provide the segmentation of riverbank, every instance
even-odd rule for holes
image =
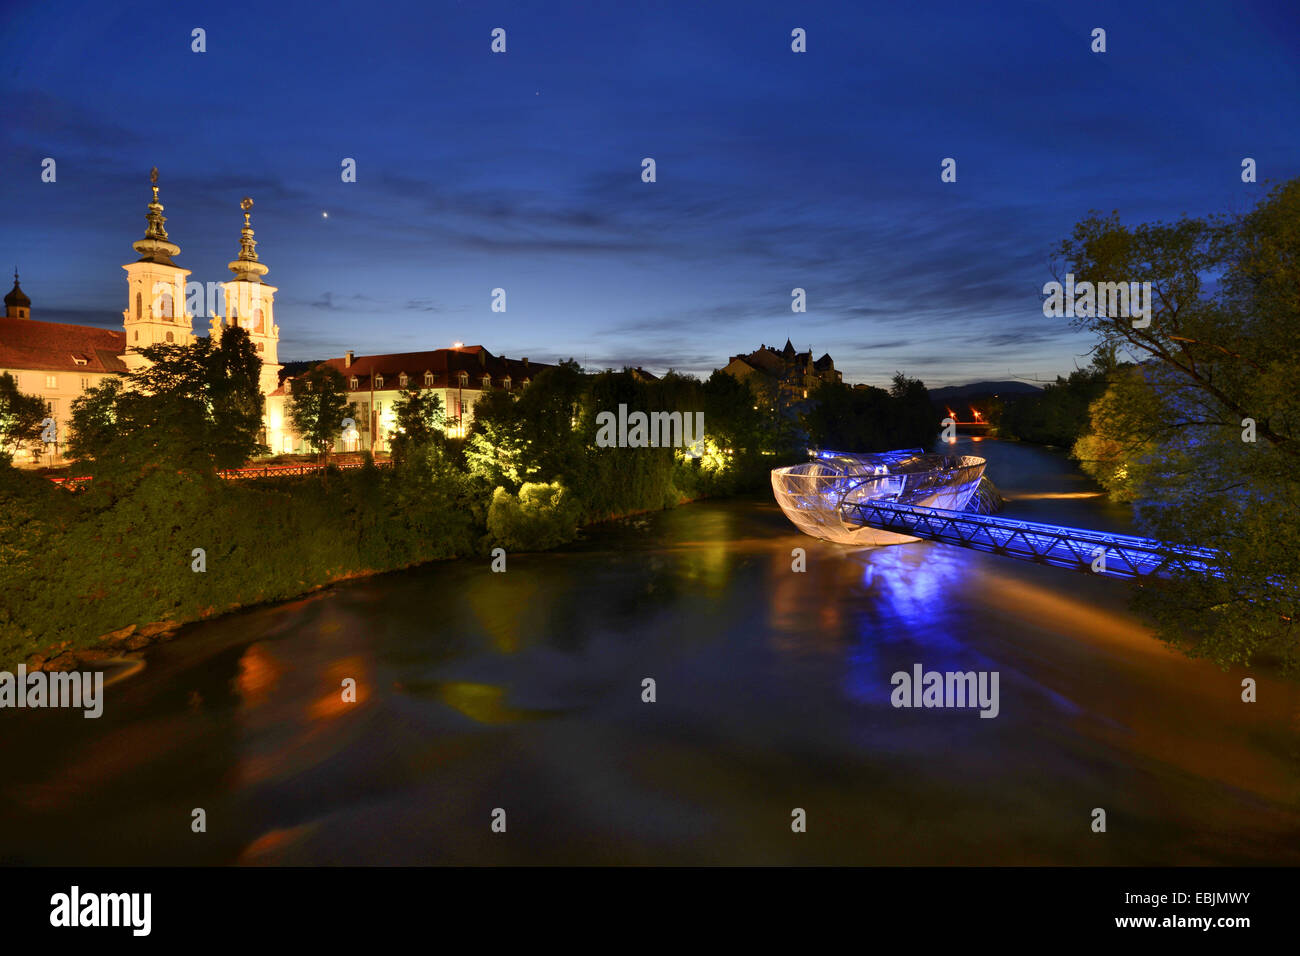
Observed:
[[[68,640],[34,651],[24,662],[27,671],[65,672],[90,668],[112,662],[135,659],[131,656],[144,651],[153,645],[174,640],[185,626],[209,620],[214,620],[259,607],[276,605],[303,598],[346,582],[407,569],[396,568],[357,572],[344,575],[286,598],[249,604],[232,605],[221,611],[186,620],[170,620],[128,625],[94,639],[85,647],[72,647]],[[0,663],[0,668],[12,665]]]
[[[80,670],[139,653],[153,645],[172,640],[182,627],[261,606],[282,604],[354,580],[401,571],[427,563],[487,554],[493,541],[484,526],[491,520],[490,511],[483,528],[476,524],[434,528],[433,540],[443,541],[440,549],[427,550],[421,558],[395,564],[396,555],[410,554],[408,550],[389,551],[389,562],[373,567],[357,567],[325,576],[324,580],[311,581],[305,571],[298,588],[280,587],[270,591],[255,591],[242,600],[232,600],[220,605],[197,602],[181,606],[163,617],[123,623],[120,619],[108,630],[98,633],[87,633],[85,628],[57,641],[21,640],[14,646],[14,620],[22,618],[11,609],[7,615],[9,644],[5,654],[0,654],[0,667],[12,667],[24,662],[29,671],[61,671]],[[259,490],[248,484],[233,492],[235,498],[256,499],[258,492],[276,488],[287,497],[301,499],[323,493],[338,506],[336,510],[356,509],[356,497],[347,491],[360,480],[335,475],[330,477],[331,487],[313,479],[264,485]],[[572,528],[573,533],[602,524],[659,510],[646,507],[600,518]],[[203,571],[194,566],[200,559],[188,553],[191,574],[209,574],[208,555],[241,550],[237,547],[224,549],[203,548]],[[208,503],[218,512],[231,506],[231,492],[224,492],[219,499],[208,497]],[[26,498],[36,497],[42,507],[49,506],[48,496],[41,496],[38,486],[28,484]],[[558,537],[552,536],[551,549],[573,538],[563,530]],[[47,548],[56,548],[59,537],[46,532],[44,543]],[[701,501],[708,496],[681,497],[672,506]],[[376,489],[376,476],[370,475],[367,485],[370,490]],[[263,516],[260,528],[277,527]],[[23,496],[9,495],[8,504],[15,505]],[[518,515],[516,506],[515,523],[528,520],[528,515]],[[378,478],[378,487],[392,482],[386,476]],[[370,523],[369,533],[384,533]],[[547,548],[529,548],[514,551],[520,553]],[[248,509],[235,509],[234,519]],[[189,493],[202,494],[197,484]],[[260,511],[267,501],[256,501]],[[49,588],[53,583],[48,577],[43,579]],[[91,519],[100,513],[90,508]],[[407,509],[402,515],[408,519],[412,512]],[[205,541],[212,541],[209,537],[195,536]],[[64,541],[73,541],[72,537],[64,535]],[[57,493],[66,496],[65,490],[57,489]],[[217,524],[235,524],[218,520]],[[81,602],[94,606],[94,601]],[[113,557],[122,557],[120,550]],[[15,508],[13,515],[23,510]]]

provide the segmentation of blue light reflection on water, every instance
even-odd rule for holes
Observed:
[[[844,560],[862,566],[855,578],[860,593],[849,600],[854,609],[845,626],[851,629],[843,659],[840,691],[849,707],[844,735],[865,759],[891,758],[926,774],[936,760],[979,778],[993,780],[999,762],[1013,759],[1007,751],[1023,733],[1030,733],[1046,709],[1065,721],[1078,719],[1082,712],[1078,703],[1023,669],[1024,659],[995,636],[1003,625],[984,602],[985,592],[1024,582],[1012,579],[1045,571],[991,556],[928,541],[851,551]],[[916,664],[926,671],[986,674],[986,689],[993,690],[991,674],[997,673],[996,719],[981,718],[978,699],[960,708],[893,707],[894,673],[903,672],[911,677]]]
[[[888,703],[889,675],[918,661],[928,670],[967,670],[987,667],[989,659],[973,652],[961,639],[961,604],[952,600],[954,592],[970,587],[973,573],[969,556],[958,549],[919,542],[858,551],[848,558],[865,566],[861,578],[870,600],[859,603],[855,619],[855,646],[848,656],[847,691],[854,700]]]

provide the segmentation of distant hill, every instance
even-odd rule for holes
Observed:
[[[929,389],[930,400],[940,402],[976,396],[995,395],[1005,396],[1035,393],[1041,391],[1040,387],[1017,381],[982,381],[963,385]]]

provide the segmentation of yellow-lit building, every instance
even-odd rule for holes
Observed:
[[[549,365],[494,355],[480,345],[460,345],[450,348],[418,352],[358,356],[349,351],[345,356],[324,361],[342,375],[348,398],[356,407],[354,436],[336,442],[336,451],[368,451],[387,454],[395,427],[394,406],[404,389],[435,393],[441,400],[448,435],[462,438],[473,417],[474,405],[485,392],[496,389],[514,393],[527,386],[538,372]],[[291,428],[287,404],[290,400],[292,376],[267,397],[267,440],[273,453],[305,453],[312,451]]]
[[[5,297],[5,317],[0,320],[0,373],[13,374],[22,393],[39,396],[45,403],[47,414],[56,420],[55,441],[38,450],[36,454],[23,454],[13,463],[26,467],[53,466],[63,463],[61,455],[73,400],[84,391],[96,386],[106,378],[123,375],[127,369],[122,357],[125,350],[126,334],[119,330],[32,320],[31,301],[21,290],[16,272],[13,290]]]

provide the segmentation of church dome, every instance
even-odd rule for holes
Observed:
[[[17,307],[30,308],[31,301],[21,289],[19,285],[18,275],[15,271],[15,281],[13,289],[4,297],[4,303],[7,308]]]

